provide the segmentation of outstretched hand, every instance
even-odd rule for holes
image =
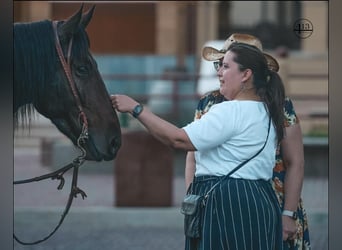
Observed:
[[[126,95],[111,95],[110,97],[112,102],[112,106],[118,111],[123,113],[128,112],[132,113],[133,110],[135,106],[139,104],[139,103],[130,97]]]

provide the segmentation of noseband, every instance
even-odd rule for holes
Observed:
[[[58,25],[58,21],[52,21],[55,39],[55,44],[56,50],[64,71],[68,80],[69,85],[76,102],[77,106],[79,110],[79,119],[82,125],[82,130],[80,135],[77,140],[77,146],[81,151],[81,155],[77,157],[69,164],[52,173],[29,179],[21,180],[12,182],[15,184],[21,184],[48,179],[48,178],[60,180],[60,183],[57,188],[59,191],[63,188],[65,181],[63,176],[69,169],[73,168],[73,174],[71,188],[69,195],[69,198],[63,213],[59,222],[52,232],[42,239],[32,242],[24,242],[18,239],[14,233],[13,235],[14,239],[19,243],[25,245],[32,245],[40,243],[46,240],[52,236],[57,230],[60,227],[70,208],[74,197],[77,197],[77,194],[81,194],[82,198],[87,197],[86,193],[79,188],[77,186],[78,168],[84,163],[86,155],[86,151],[82,146],[88,138],[88,123],[86,115],[82,107],[79,95],[78,95],[75,82],[74,81],[71,72],[71,64],[70,62],[73,37],[71,37],[68,47],[67,54],[67,61],[65,59],[61,45],[59,40],[57,27]]]

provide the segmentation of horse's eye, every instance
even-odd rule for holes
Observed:
[[[77,75],[81,77],[83,76],[83,77],[88,75],[89,71],[88,67],[83,65],[84,66],[78,66],[76,71]]]

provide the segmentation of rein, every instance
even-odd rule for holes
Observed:
[[[61,181],[56,189],[60,190],[64,187],[65,180],[63,176],[69,169],[73,168],[73,175],[72,179],[71,188],[66,206],[62,215],[57,225],[52,232],[42,239],[32,242],[24,242],[18,239],[18,238],[14,233],[13,235],[14,239],[19,243],[23,245],[32,245],[40,243],[46,240],[52,236],[57,230],[61,225],[70,209],[73,199],[77,197],[77,194],[81,194],[83,200],[87,196],[84,191],[77,187],[78,169],[84,162],[86,155],[86,151],[82,146],[88,138],[88,125],[87,118],[83,110],[79,96],[77,92],[75,83],[72,77],[70,60],[73,38],[69,41],[67,56],[67,60],[65,60],[62,49],[60,43],[58,35],[57,27],[58,21],[54,21],[52,22],[55,38],[55,46],[60,60],[72,91],[72,93],[75,98],[79,111],[79,117],[82,124],[82,130],[80,135],[77,141],[77,147],[81,150],[81,155],[75,158],[72,162],[56,171],[51,173],[36,177],[24,180],[14,181],[13,184],[21,184],[44,180],[50,178],[53,180],[56,179]]]

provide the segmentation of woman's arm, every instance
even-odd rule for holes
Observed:
[[[145,107],[140,114],[137,119],[144,125],[151,134],[163,143],[174,148],[190,151],[196,150],[191,142],[185,131],[162,119],[154,114]],[[111,95],[111,98],[113,106],[116,109],[120,112],[128,112],[132,113],[135,106],[140,104],[128,96],[124,95]]]
[[[284,184],[284,198],[285,196],[284,210],[297,211],[298,204],[301,194],[302,187],[304,176],[304,154],[301,129],[299,123],[293,125],[286,128],[285,136],[281,143],[281,147],[284,165],[286,169]],[[295,223],[293,219],[287,216],[282,216],[283,218],[283,236],[286,240],[288,234],[295,233],[297,229]]]
[[[193,180],[195,172],[195,161],[194,152],[190,151],[189,151],[186,156],[185,173],[185,186],[187,191],[189,187]]]

